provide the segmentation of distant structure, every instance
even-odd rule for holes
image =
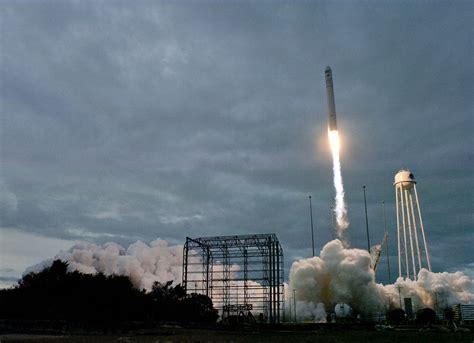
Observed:
[[[275,234],[257,234],[251,235],[187,238],[183,250],[183,285],[187,293],[194,293],[205,294],[211,298],[214,306],[219,312],[223,321],[246,320],[250,319],[255,320],[254,314],[258,316],[256,320],[274,323],[281,322],[284,309],[284,284],[283,251]]]
[[[428,247],[426,241],[425,233],[416,185],[416,181],[413,174],[408,170],[401,170],[395,175],[394,182],[396,197],[396,209],[397,227],[398,249],[398,255],[399,277],[405,275],[407,279],[413,277],[413,281],[417,279],[418,271],[422,268],[427,268],[431,272],[431,267]],[[423,266],[423,257],[420,251],[419,234],[421,230],[421,237],[424,248],[426,267]],[[404,266],[405,272],[402,271]]]

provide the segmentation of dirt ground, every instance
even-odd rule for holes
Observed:
[[[360,330],[348,331],[296,331],[277,330],[269,332],[248,331],[242,332],[218,330],[188,330],[184,329],[166,332],[154,335],[86,335],[70,336],[48,335],[14,334],[0,335],[0,342],[84,342],[88,343],[103,342],[154,342],[159,343],[190,342],[224,342],[228,343],[259,342],[285,343],[308,342],[341,343],[367,342],[382,343],[386,342],[421,343],[444,343],[449,342],[470,343],[474,342],[474,335],[470,332],[423,332],[415,330],[393,331],[384,332],[378,331],[364,331]]]

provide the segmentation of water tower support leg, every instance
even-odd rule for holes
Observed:
[[[429,256],[428,247],[426,243],[425,233],[422,218],[421,212],[419,204],[419,199],[417,193],[416,185],[414,185],[415,195],[417,206],[417,207],[419,218],[422,234],[425,249],[426,259],[427,257],[428,270],[431,271],[430,257]]]
[[[407,217],[407,220],[409,232],[410,247],[411,253],[412,268],[413,272],[413,276],[415,281],[417,280],[417,274],[415,262],[415,258],[413,242],[413,237],[411,219],[410,209],[410,205],[408,199],[408,190],[405,190],[405,201]]]
[[[416,221],[414,208],[413,203],[414,202],[413,197],[413,193],[411,190],[409,194],[411,208],[412,220],[414,226],[415,240],[417,251],[418,265],[419,271],[422,267],[421,256],[419,244]]]
[[[407,239],[406,230],[405,211],[404,207],[405,208],[403,196],[404,190],[400,188],[401,194],[400,196],[401,200],[402,222],[403,224],[404,244],[405,263],[406,271],[406,277],[410,279],[409,266],[408,256]]]
[[[396,211],[397,225],[397,229],[398,249],[398,261],[399,273],[399,277],[402,277],[401,257],[401,249],[400,232],[400,228],[399,209],[398,188],[395,188],[396,192]]]

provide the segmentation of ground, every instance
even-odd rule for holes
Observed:
[[[390,331],[386,332],[379,331],[357,330],[331,331],[320,330],[314,331],[293,331],[287,330],[261,331],[240,331],[174,329],[176,330],[166,330],[160,333],[152,335],[142,335],[138,334],[128,335],[66,335],[62,336],[54,335],[30,335],[14,334],[0,335],[0,342],[85,342],[89,343],[100,342],[204,342],[224,342],[228,343],[253,342],[289,342],[293,343],[300,342],[315,342],[334,343],[375,342],[379,343],[388,342],[444,343],[449,342],[470,343],[474,342],[474,335],[470,332],[441,332],[437,331],[423,332],[416,330]]]

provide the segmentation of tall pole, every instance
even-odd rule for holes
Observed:
[[[387,230],[387,226],[385,210],[385,203],[383,200],[382,202],[383,215],[384,225],[384,230],[386,245],[386,250],[387,262],[388,272],[389,284],[391,281],[390,260],[389,253],[389,243]]]
[[[366,193],[366,187],[365,185],[363,186],[364,198],[365,213],[366,227],[367,239],[368,249],[369,255],[370,253],[370,243],[369,230],[368,219],[367,210]]]
[[[296,291],[295,289],[291,290],[293,291],[294,309],[294,321],[296,324]]]
[[[309,198],[310,210],[311,228],[312,246],[312,255],[314,258],[315,254],[314,239],[313,216],[312,213],[312,204],[311,200],[312,198],[310,194]]]

